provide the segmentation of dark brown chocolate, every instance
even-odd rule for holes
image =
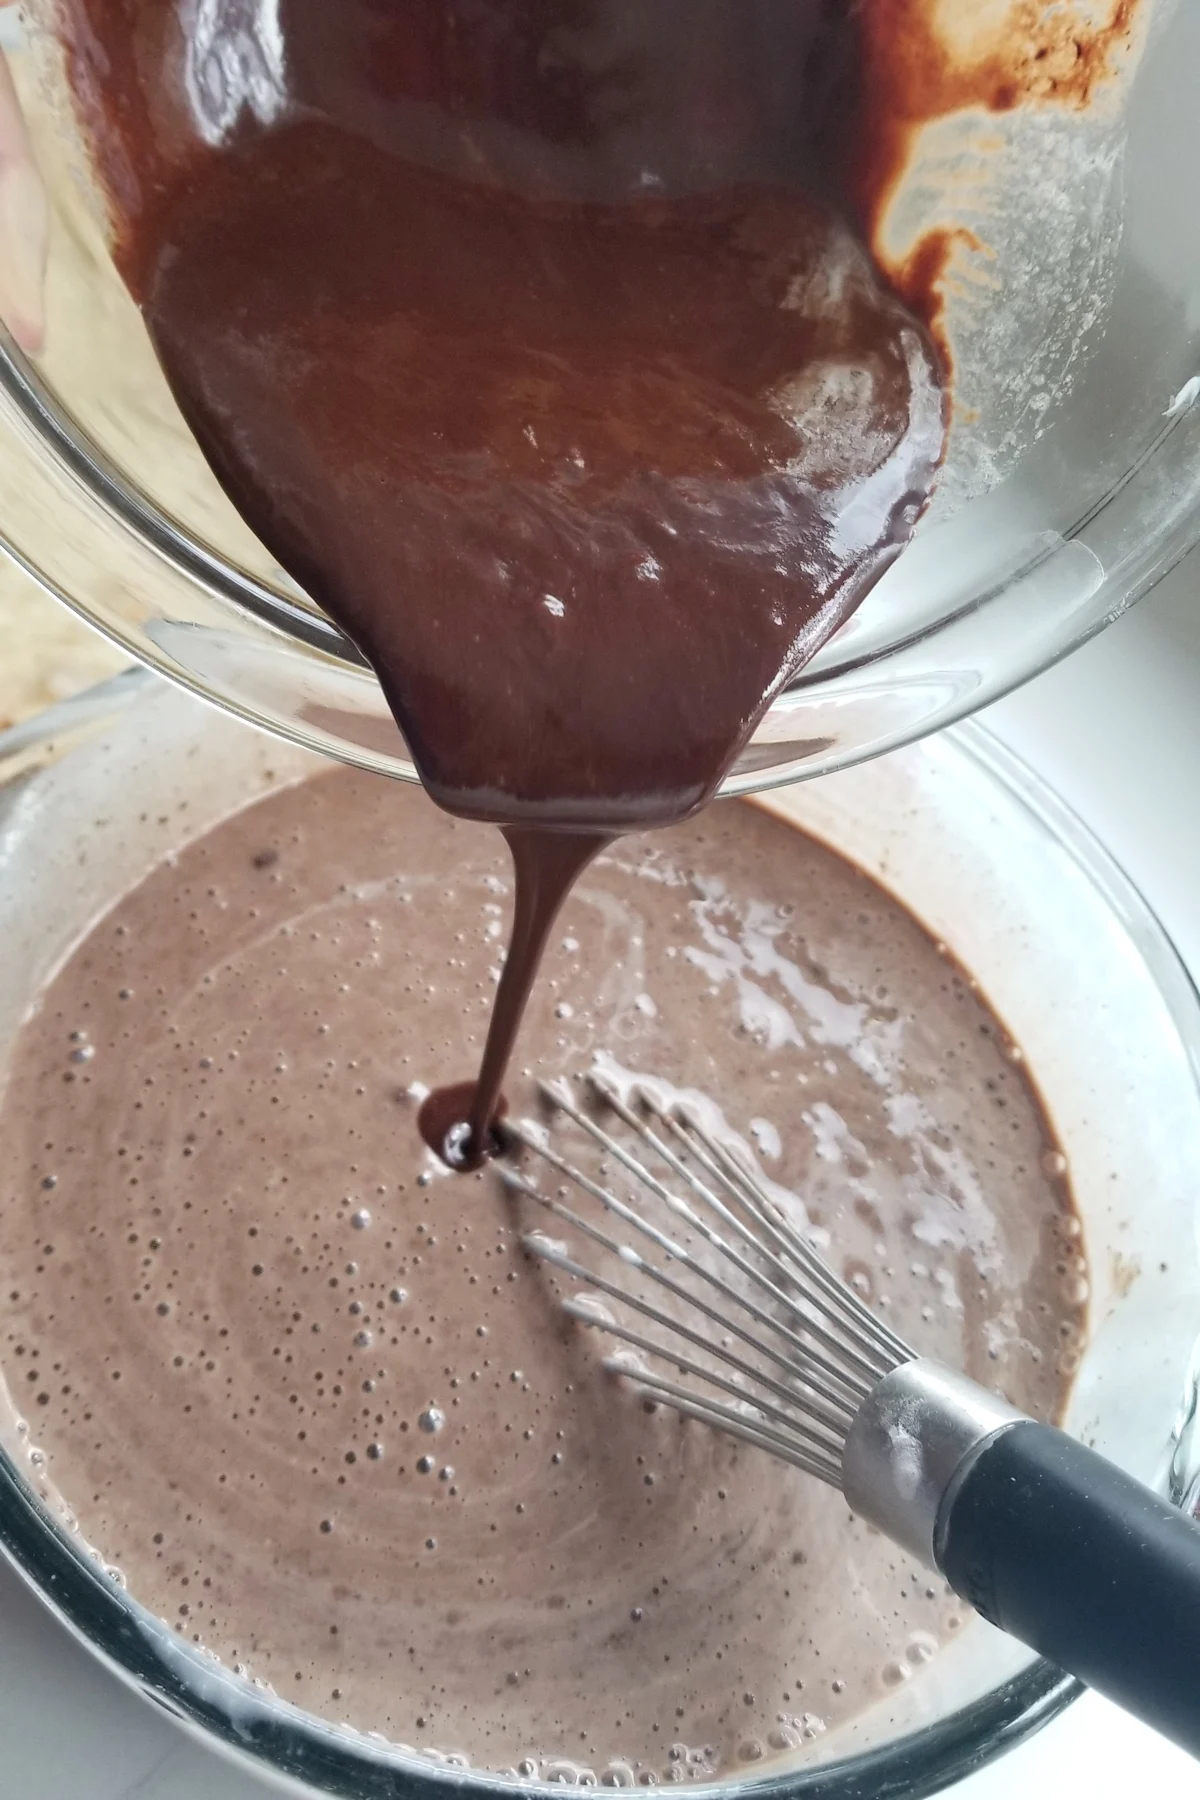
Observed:
[[[284,0],[270,30],[255,9],[227,2],[182,16],[164,0],[67,0],[75,86],[116,213],[120,260],[184,413],[222,484],[263,541],[370,658],[431,795],[450,812],[521,829],[520,908],[533,870],[550,917],[581,859],[561,848],[561,833],[611,834],[686,817],[710,797],[774,695],[857,605],[909,539],[937,471],[946,429],[942,366],[930,334],[881,277],[855,221],[871,124],[860,11],[837,0],[341,0]],[[536,935],[514,947],[496,1015],[487,1091],[493,1097],[537,967]]]

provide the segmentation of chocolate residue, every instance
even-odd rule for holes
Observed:
[[[851,185],[874,254],[896,288],[934,330],[944,353],[948,348],[939,329],[942,277],[957,244],[983,249],[973,234],[933,224],[898,262],[886,249],[882,227],[887,213],[910,168],[920,133],[932,122],[973,108],[999,115],[1030,105],[1055,105],[1083,111],[1105,85],[1119,77],[1124,62],[1134,50],[1145,10],[1143,0],[1109,0],[1108,17],[1097,19],[1098,5],[1045,4],[1043,0],[968,0],[958,7],[930,0],[870,0],[862,9],[861,93],[872,130],[861,138]]]

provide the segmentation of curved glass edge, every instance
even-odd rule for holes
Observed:
[[[366,667],[362,654],[326,615],[310,603],[302,604],[233,566],[215,550],[191,534],[128,481],[117,466],[67,412],[0,321],[0,385],[17,412],[85,490],[102,505],[116,523],[142,537],[153,550],[186,577],[198,581],[220,599],[350,666]]]
[[[979,722],[967,721],[954,728],[952,735],[961,750],[1007,788],[1047,834],[1066,847],[1130,937],[1164,1001],[1200,1095],[1200,986],[1160,918],[1134,880],[1079,815],[1019,757]],[[1183,1391],[1177,1415],[1165,1444],[1158,1485],[1172,1505],[1200,1518],[1200,1325],[1183,1381]],[[1193,1213],[1193,1252],[1200,1261],[1200,1192]]]
[[[165,1628],[135,1602],[41,1504],[12,1462],[0,1454],[0,1552],[66,1627],[120,1679],[201,1739],[242,1764],[294,1784],[297,1791],[349,1800],[427,1800],[434,1788],[461,1791],[465,1782],[501,1796],[540,1794],[541,1788],[409,1757],[353,1732],[323,1725],[273,1696],[264,1698],[200,1650],[168,1639]],[[731,1793],[769,1800],[924,1800],[1018,1745],[1060,1713],[1082,1691],[1081,1684],[1038,1658],[1018,1675],[946,1719],[835,1765],[699,1787],[697,1800],[728,1800]],[[1170,939],[1137,887],[1080,818],[1015,755],[977,723],[953,731],[954,746],[997,780],[1036,822],[1075,857],[1138,947],[1168,1007],[1200,1089],[1200,995]],[[153,674],[137,668],[0,736],[0,783],[81,742],[156,685]],[[1200,1487],[1200,1406],[1197,1401],[1200,1355],[1198,1344],[1175,1427],[1169,1435],[1166,1489],[1175,1504],[1189,1504]]]
[[[121,712],[155,687],[159,678],[145,666],[135,665],[0,732],[0,791],[28,766],[37,766],[72,745],[89,732],[102,730]]]
[[[428,1800],[432,1787],[462,1791],[464,1782],[498,1796],[543,1794],[545,1785],[514,1783],[494,1774],[425,1762],[344,1728],[323,1725],[273,1696],[259,1697],[242,1681],[195,1647],[167,1642],[168,1629],[135,1603],[35,1497],[7,1457],[0,1455],[0,1553],[73,1636],[127,1686],[228,1758],[295,1784],[298,1791],[334,1800]],[[922,1800],[973,1772],[1039,1730],[1082,1692],[1081,1684],[1040,1660],[969,1707],[885,1747],[855,1756],[833,1767],[696,1786],[697,1800],[728,1800],[731,1795],[754,1795],[756,1800],[880,1800]]]
[[[835,643],[782,692],[719,791],[726,796],[760,791],[848,767],[956,722],[1055,663],[1134,603],[1200,540],[1200,489],[1197,484],[1200,408],[1189,394],[1125,473],[1038,559],[919,629],[864,656],[838,655]],[[54,487],[50,500],[92,510],[92,528],[108,535],[111,550],[138,556],[143,577],[185,584],[186,593],[164,594],[164,611],[187,606],[188,593],[210,616],[179,619],[140,616],[127,600],[74,591],[78,579],[51,565],[60,553],[52,543],[33,548],[18,496],[8,496],[0,543],[33,580],[103,634],[177,684],[297,744],[367,769],[412,781],[417,773],[399,745],[379,748],[379,726],[391,728],[377,685],[359,652],[318,610],[235,569],[140,494],[74,423],[0,325],[0,420],[54,466],[39,477]],[[214,627],[223,613],[239,618],[279,665],[265,682],[232,672]],[[1069,598],[1046,599],[1036,586],[1058,550],[1075,553],[1082,565]],[[348,703],[330,727],[304,715],[323,678],[322,666]]]
[[[1046,834],[1067,848],[1134,942],[1164,997],[1200,1093],[1200,986],[1147,897],[1123,866],[1074,809],[1036,773],[1032,766],[977,720],[960,722],[948,735],[961,750],[1006,788]],[[1198,1193],[1196,1223],[1200,1230],[1200,1197]]]

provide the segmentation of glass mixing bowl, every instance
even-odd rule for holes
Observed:
[[[979,726],[970,725],[771,799],[773,809],[831,844],[888,886],[974,974],[1031,1064],[1070,1165],[1091,1265],[1090,1330],[1069,1409],[1069,1428],[1189,1509],[1200,1495],[1195,1344],[1200,1299],[1195,1170],[1200,1167],[1200,1001],[1147,905],[1075,817]],[[96,914],[192,835],[256,797],[321,768],[309,753],[274,741],[136,671],[0,738],[0,1073],[13,1036],[40,988]],[[44,1484],[36,1444],[0,1388],[0,1547],[60,1617],[117,1673],[160,1707],[261,1771],[343,1800],[437,1800],[440,1794],[517,1792],[497,1778],[436,1762],[320,1721],[231,1673],[142,1609],[73,1531]],[[873,1710],[760,1771],[703,1788],[708,1799],[823,1800],[919,1800],[1019,1741],[1073,1698],[1077,1684],[976,1618]]]
[[[927,129],[885,224],[894,254],[934,220],[958,234],[945,281],[946,320],[958,367],[956,422],[938,494],[911,547],[854,618],[777,701],[730,775],[726,791],[743,791],[847,765],[967,714],[1061,656],[1139,597],[1200,535],[1200,234],[1186,200],[1200,171],[1200,9],[1189,0],[1073,0],[1081,20],[1133,14],[1135,47],[1086,110],[1053,96],[1006,113],[961,112]],[[139,317],[117,277],[53,48],[0,0],[0,25],[51,204],[45,331],[37,348],[36,297],[8,301],[9,320],[28,348],[0,327],[0,539],[44,587],[160,672],[299,742],[402,777],[415,774],[373,677],[353,647],[272,562],[225,501],[174,408]],[[941,0],[938,16],[961,33],[1006,11],[970,0]],[[4,224],[32,214],[0,196],[0,315],[4,314]],[[8,244],[11,267],[29,266],[33,252]],[[27,13],[47,17],[54,0],[32,0]]]

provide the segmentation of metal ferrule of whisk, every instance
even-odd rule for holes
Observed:
[[[615,1338],[621,1346],[604,1367],[634,1382],[644,1396],[771,1454],[842,1491],[853,1511],[937,1572],[980,1613],[1200,1756],[1200,1529],[1148,1489],[1061,1431],[1027,1419],[1001,1398],[917,1352],[829,1268],[810,1241],[793,1198],[772,1187],[732,1136],[711,1129],[703,1106],[660,1101],[653,1080],[626,1094],[602,1073],[584,1077],[581,1105],[567,1083],[541,1084],[554,1128],[506,1120],[504,1182],[570,1233],[569,1239],[543,1228],[526,1233],[525,1249],[581,1287],[562,1301],[568,1315]],[[564,1155],[557,1127],[587,1152]]]

